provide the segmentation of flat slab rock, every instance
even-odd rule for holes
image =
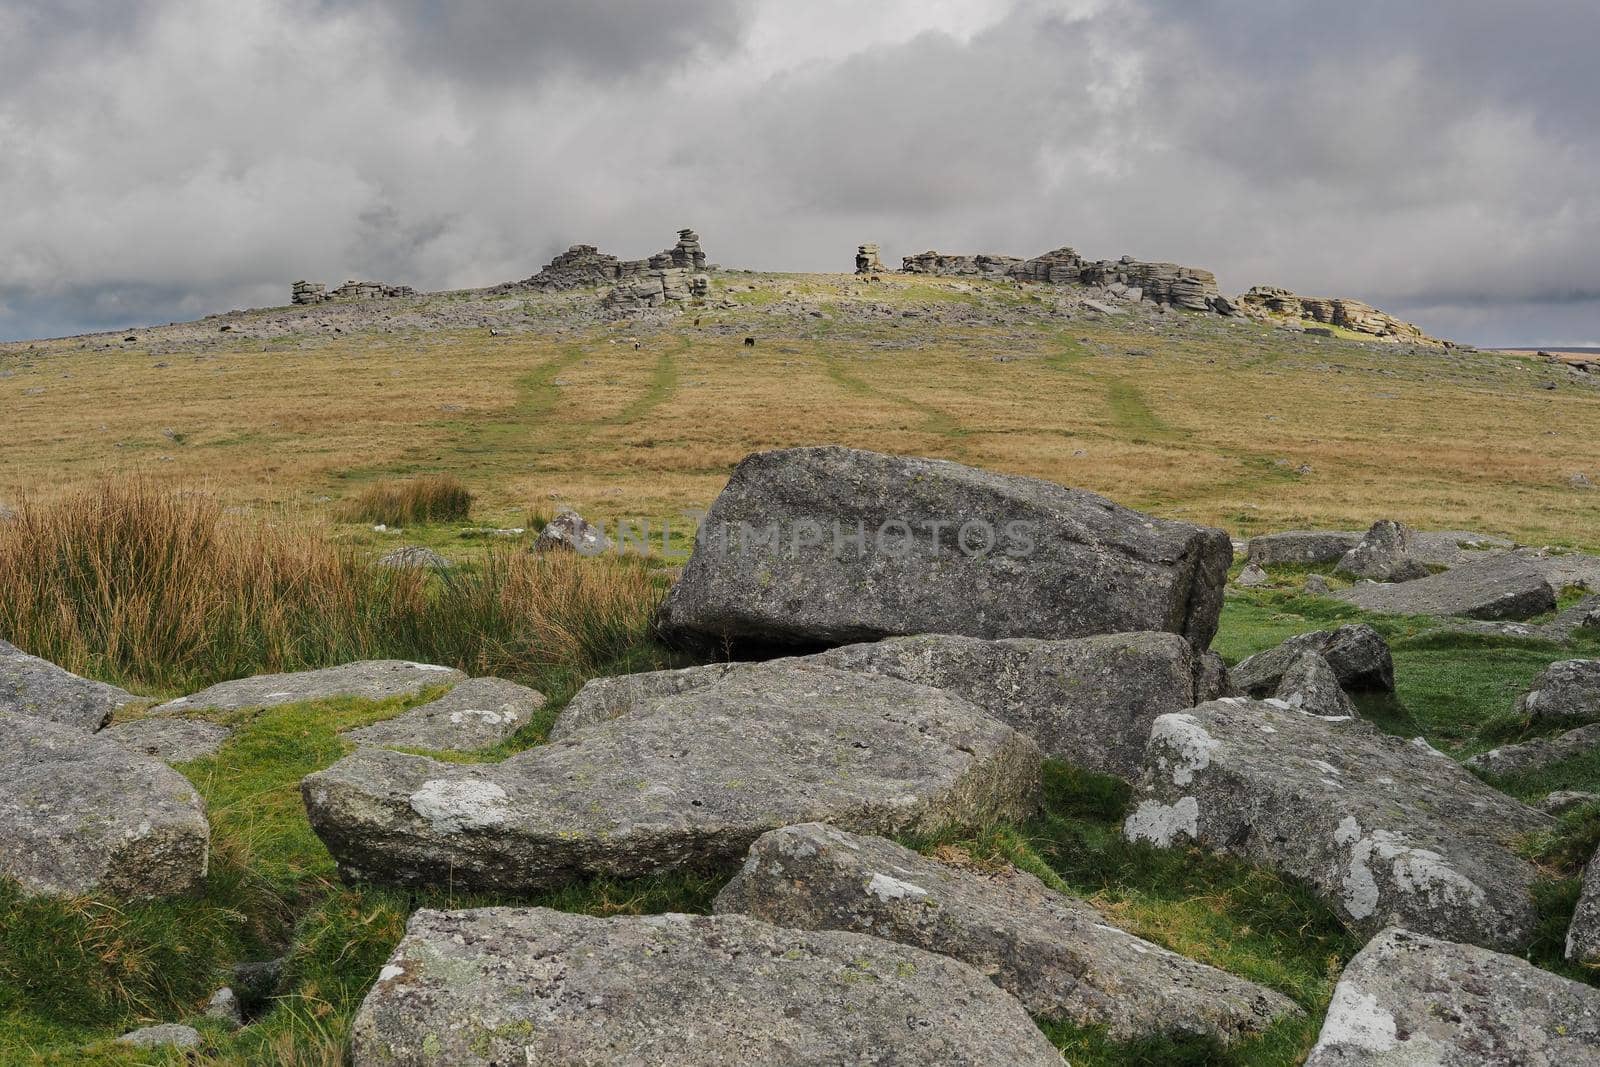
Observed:
[[[1184,638],[1170,633],[1142,632],[1057,641],[1020,638],[994,641],[949,635],[921,635],[846,646],[813,656],[785,661],[881,675],[949,691],[1034,740],[1045,756],[1130,780],[1139,773],[1149,728],[1157,715],[1186,708],[1228,692],[1225,669],[1213,653],[1197,653]],[[725,674],[729,665],[706,666],[590,680],[568,705],[552,730],[552,738],[567,737],[586,726],[622,715],[641,701],[710,685]]]
[[[1310,566],[1336,563],[1361,541],[1362,533],[1357,531],[1316,531],[1294,530],[1251,537],[1247,544],[1246,553],[1249,560],[1262,566],[1298,565]]]
[[[1392,656],[1386,641],[1375,629],[1365,624],[1350,624],[1333,629],[1294,635],[1275,647],[1248,657],[1229,670],[1228,675],[1234,688],[1242,694],[1263,698],[1275,694],[1281,686],[1285,675],[1293,672],[1306,653],[1313,652],[1322,656],[1343,689],[1353,691],[1392,692],[1395,688]]]
[[[1111,632],[1162,630],[1183,634],[1204,649],[1216,631],[1232,548],[1221,530],[1153,518],[1088,492],[944,462],[825,446],[760,452],[743,459],[710,509],[690,560],[663,606],[660,621],[665,634],[692,643],[740,642],[829,646],[918,633],[954,633],[978,637],[1072,638]]]
[[[363,744],[445,751],[469,751],[489,747],[507,739],[530,720],[547,700],[539,691],[500,678],[486,677],[460,682],[447,695],[387,720],[343,733],[347,739]]]
[[[256,676],[219,683],[200,692],[152,708],[153,714],[203,710],[231,710],[273,707],[294,703],[348,697],[373,701],[416,694],[430,687],[463,682],[468,676],[453,668],[395,660],[358,661],[327,669]]]
[[[1516,957],[1392,928],[1374,937],[1347,965],[1333,995],[1320,1036],[1305,1067],[1487,1067],[1492,1064],[1525,1067],[1573,1067],[1600,1062],[1600,989],[1552,974]]]
[[[1531,891],[1538,872],[1510,848],[1515,836],[1553,826],[1552,819],[1492,789],[1427,744],[1388,737],[1360,720],[1322,718],[1293,709],[1283,702],[1231,698],[1159,718],[1152,729],[1145,768],[1123,831],[1128,838],[1168,846],[1192,841],[1298,878],[1326,901],[1353,932],[1371,934],[1390,924],[1497,948],[1526,946],[1537,922]]]
[[[349,877],[403,883],[509,890],[537,889],[589,874],[633,876],[656,870],[734,860],[765,831],[794,822],[826,821],[866,833],[924,832],[1022,815],[1032,810],[1041,761],[1033,742],[948,693],[887,678],[781,662],[737,667],[709,686],[640,703],[628,714],[494,764],[455,764],[368,747],[303,780],[302,789],[312,825]]]
[[[83,678],[41,658],[31,655],[0,639],[0,711],[37,717],[92,732],[103,728],[118,708],[139,701],[137,697],[117,687]]]
[[[58,896],[97,894],[130,898],[158,897],[193,892],[203,884],[208,864],[209,829],[201,799],[188,781],[162,763],[100,735],[89,735],[71,727],[23,715],[0,713],[0,875],[17,881],[26,894]]]
[[[214,755],[233,732],[231,728],[218,724],[172,716],[148,716],[108,727],[99,735],[168,764],[182,763]]]
[[[1360,583],[1333,596],[1376,614],[1463,616],[1483,620],[1524,620],[1553,610],[1556,606],[1556,593],[1538,569],[1511,553],[1496,553],[1427,577],[1398,583]]]
[[[1553,663],[1537,676],[1516,704],[1518,711],[1536,720],[1581,722],[1600,718],[1600,660],[1567,660]]]
[[[1523,742],[1498,747],[1465,760],[1467,766],[1492,774],[1503,776],[1543,770],[1567,759],[1582,755],[1600,746],[1600,724],[1590,724],[1553,737],[1539,737]]]
[[[936,862],[880,837],[858,835],[815,823],[785,827],[762,836],[752,848],[742,870],[715,899],[715,912],[746,914],[783,927],[863,932],[964,960],[1019,999],[1034,1017],[1102,1027],[1118,1042],[1168,1034],[1212,1036],[1225,1043],[1259,1032],[1279,1017],[1300,1015],[1298,1007],[1282,995],[1179,955],[1116,928],[1088,904],[1055,892],[1031,875],[1010,869],[980,874]]]
[[[1019,1003],[963,962],[860,934],[783,929],[743,916],[660,915],[595,918],[539,908],[488,908],[459,911],[419,910],[351,1025],[355,1067],[438,1064],[484,1067],[493,1064],[760,1064],[783,1067],[818,1064],[1062,1065],[1062,1060]]]

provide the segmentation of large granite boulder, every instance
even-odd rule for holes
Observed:
[[[1566,958],[1572,962],[1587,965],[1600,964],[1600,850],[1597,850],[1585,867],[1579,901],[1569,926],[1565,949]]]
[[[1258,697],[1274,695],[1282,684],[1284,676],[1309,652],[1317,653],[1327,662],[1342,688],[1348,691],[1394,692],[1394,670],[1391,652],[1383,636],[1367,624],[1349,624],[1332,630],[1316,631],[1292,636],[1279,645],[1246,658],[1228,671],[1233,686],[1242,694]]]
[[[273,707],[289,704],[346,697],[374,701],[417,694],[435,686],[455,684],[466,680],[467,675],[453,668],[395,660],[355,661],[332,668],[257,676],[219,683],[195,694],[173,700],[152,709],[152,714]]]
[[[1375,936],[1347,965],[1337,985],[1317,1043],[1306,1062],[1307,1067],[1571,1067],[1600,1062],[1600,990],[1544,971],[1521,959],[1392,927]]]
[[[1355,546],[1340,559],[1334,569],[1335,573],[1350,577],[1383,582],[1405,582],[1429,576],[1429,569],[1414,556],[1413,534],[1406,526],[1393,520],[1380,520],[1372,526]]]
[[[397,717],[345,732],[344,737],[362,744],[441,751],[470,751],[492,746],[510,737],[544,706],[546,697],[536,690],[503,679],[486,677],[463,681],[441,698],[413,709]]]
[[[1517,710],[1535,721],[1580,722],[1600,718],[1600,660],[1566,660],[1553,663],[1534,679],[1529,688],[1517,701]]]
[[[1215,634],[1232,548],[1221,530],[1152,518],[1093,494],[1037,480],[988,472],[946,462],[823,446],[755,453],[741,462],[704,521],[693,555],[662,608],[661,627],[667,636],[685,641],[836,645],[911,633],[953,633],[978,637],[1074,638],[1109,632],[1164,630],[1182,634],[1203,649]]]
[[[739,666],[711,685],[638,703],[630,713],[494,764],[457,764],[367,747],[304,780],[302,789],[313,827],[350,878],[522,892],[590,874],[633,876],[661,869],[732,861],[764,832],[794,822],[825,821],[866,833],[926,832],[1024,816],[1033,806],[1041,757],[1034,743],[951,694],[889,678],[781,662]]]
[[[1206,1035],[1226,1043],[1259,1031],[1281,1016],[1301,1014],[1287,997],[1186,958],[1116,928],[1088,904],[1056,893],[1031,875],[1013,870],[980,874],[940,864],[881,837],[857,835],[814,822],[775,830],[757,840],[740,872],[715,899],[715,912],[746,914],[783,927],[868,933],[966,961],[1018,998],[1034,1017],[1102,1027],[1119,1042],[1169,1033]]]
[[[33,716],[88,731],[98,730],[109,722],[115,709],[139,700],[134,695],[114,686],[85,679],[0,639],[0,711]]]
[[[186,762],[214,755],[233,732],[231,728],[218,724],[168,715],[146,717],[112,725],[101,732],[101,736],[169,764]]]
[[[1062,1059],[1015,1000],[966,963],[853,932],[787,930],[743,916],[656,915],[597,918],[538,908],[488,908],[462,911],[419,910],[352,1023],[354,1067],[448,1064],[458,1067],[522,1064],[758,1064],[775,1067],[821,1064],[929,1064],[1061,1067]]]
[[[1502,776],[1540,771],[1571,758],[1583,755],[1600,747],[1600,722],[1578,728],[1553,737],[1537,737],[1524,742],[1497,747],[1466,760],[1466,766],[1494,775]]]
[[[208,865],[209,829],[201,798],[189,782],[162,763],[104,737],[34,717],[0,711],[0,876],[15,880],[28,895],[71,896],[92,894],[129,898],[149,898],[193,892],[203,884]]]
[[[1197,654],[1184,638],[1170,633],[1141,632],[1059,641],[1022,638],[993,641],[949,635],[921,635],[846,646],[796,661],[880,675],[947,690],[1034,740],[1045,756],[1130,780],[1138,774],[1150,725],[1157,715],[1186,708],[1227,693],[1226,674],[1215,654]],[[552,730],[552,738],[566,737],[585,726],[621,715],[643,700],[710,685],[730,670],[728,664],[590,680],[568,705]]]
[[[1375,614],[1462,616],[1485,620],[1523,620],[1555,609],[1556,593],[1538,570],[1512,553],[1496,553],[1426,577],[1398,583],[1360,583],[1334,596]]]
[[[1407,742],[1380,733],[1359,720],[1329,720],[1271,701],[1228,698],[1156,719],[1147,751],[1146,768],[1124,827],[1125,836],[1167,847],[1192,841],[1300,879],[1328,903],[1350,929],[1367,935],[1392,924],[1493,947],[1518,948],[1527,945],[1537,920],[1531,893],[1537,870],[1513,851],[1515,837],[1554,825],[1550,818],[1488,787],[1453,761],[1419,741]]]

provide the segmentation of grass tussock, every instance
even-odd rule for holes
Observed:
[[[540,558],[507,547],[436,578],[422,569],[385,570],[303,526],[237,521],[207,494],[169,492],[136,480],[110,481],[42,506],[25,502],[15,522],[0,524],[0,635],[27,650],[75,671],[152,692],[184,692],[223,679],[372,658],[401,658],[446,664],[474,673],[530,677],[559,673],[594,674],[644,640],[661,591],[640,561],[622,558],[583,559],[563,553]]]
[[[425,475],[403,480],[384,480],[366,487],[343,507],[343,516],[349,520],[394,526],[406,526],[463,520],[469,516],[473,496],[458,479],[450,475]]]

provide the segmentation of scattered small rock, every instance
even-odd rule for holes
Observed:
[[[533,547],[534,552],[545,552],[558,549],[575,551],[582,556],[594,556],[612,549],[612,542],[605,534],[602,526],[591,524],[572,508],[563,508],[541,531]]]
[[[376,561],[375,566],[386,569],[413,569],[446,570],[454,566],[450,561],[431,549],[421,546],[407,546],[388,552]]]
[[[117,1039],[118,1043],[135,1047],[152,1049],[163,1048],[199,1048],[202,1044],[202,1038],[199,1032],[190,1026],[168,1023],[141,1028],[125,1034]]]

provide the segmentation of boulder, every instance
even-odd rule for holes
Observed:
[[[1151,518],[1090,493],[937,460],[907,458],[834,447],[757,452],[741,462],[708,513],[689,563],[664,604],[660,619],[665,635],[687,641],[833,645],[914,633],[955,633],[977,637],[1074,638],[1109,632],[1161,629],[1182,634],[1203,649],[1215,633],[1232,547],[1223,531]]]
[[[1467,766],[1493,775],[1502,776],[1541,771],[1565,760],[1590,752],[1600,746],[1600,723],[1575,729],[1554,737],[1539,737],[1524,742],[1497,747],[1465,760]]]
[[[1404,582],[1426,577],[1430,573],[1427,567],[1413,556],[1413,536],[1408,528],[1394,520],[1380,520],[1372,525],[1355,547],[1341,557],[1334,569],[1335,573],[1349,577],[1384,582]]]
[[[1214,654],[1197,654],[1183,637],[1166,633],[1142,632],[1060,641],[1021,638],[995,641],[947,635],[924,635],[846,646],[810,657],[787,661],[876,674],[946,690],[1035,741],[1045,756],[1130,780],[1138,775],[1150,725],[1159,714],[1183,709],[1228,693],[1225,669]],[[583,727],[622,715],[643,701],[710,685],[732,668],[725,664],[590,680],[568,705],[552,730],[552,738],[567,737]]]
[[[1518,699],[1517,710],[1534,721],[1559,721],[1578,722],[1600,718],[1600,660],[1562,660],[1553,663],[1534,679],[1529,690]]]
[[[433,687],[466,681],[466,674],[448,667],[393,660],[354,661],[334,668],[288,673],[263,675],[219,683],[197,693],[158,706],[151,711],[152,715],[203,710],[231,710],[274,707],[288,704],[339,698],[353,698],[372,701],[415,695]]]
[[[1311,574],[1305,577],[1302,587],[1302,591],[1306,596],[1331,596],[1331,588],[1325,578],[1319,574]]]
[[[312,824],[349,878],[515,892],[543,888],[589,874],[632,876],[669,868],[720,864],[740,857],[760,833],[795,822],[828,821],[854,831],[892,834],[922,832],[1024,816],[1033,806],[1041,757],[1034,743],[951,694],[885,677],[781,662],[739,666],[711,685],[638,703],[628,714],[494,764],[458,764],[368,747],[305,779],[301,786]]]
[[[362,744],[444,751],[469,751],[489,747],[506,739],[531,720],[547,701],[543,693],[500,678],[487,677],[462,681],[445,696],[387,720],[345,732],[345,738]]]
[[[1600,850],[1597,850],[1585,867],[1579,901],[1569,926],[1565,947],[1565,956],[1569,961],[1584,965],[1600,964]]]
[[[1390,649],[1381,635],[1368,624],[1349,624],[1336,629],[1295,635],[1277,646],[1247,658],[1228,671],[1233,685],[1241,694],[1264,697],[1275,694],[1285,674],[1308,652],[1316,652],[1326,660],[1342,688],[1349,691],[1394,692],[1394,670]]]
[[[1538,810],[1553,815],[1560,815],[1580,807],[1600,801],[1600,794],[1574,790],[1559,790],[1550,793],[1537,803]]]
[[[171,716],[147,716],[142,718],[113,725],[101,732],[102,736],[168,764],[182,763],[214,755],[232,734],[232,729],[223,725]]]
[[[1411,556],[1425,564],[1449,568],[1483,558],[1486,553],[1508,551],[1517,547],[1515,542],[1498,536],[1463,530],[1412,531]]]
[[[1054,892],[1033,876],[1011,869],[980,874],[941,864],[880,837],[856,835],[814,822],[777,829],[757,839],[741,871],[715,899],[716,913],[742,913],[783,927],[868,933],[967,962],[1019,999],[1035,1018],[1105,1028],[1112,1040],[1125,1041],[1165,1034],[1211,1036],[1225,1043],[1257,1033],[1278,1018],[1301,1013],[1286,997],[1118,930],[1090,905]]]
[[[575,551],[582,556],[598,555],[610,549],[613,545],[601,526],[590,523],[577,512],[569,508],[562,508],[552,520],[543,527],[534,545],[534,552],[545,552],[558,549]]]
[[[1357,713],[1355,706],[1341,686],[1337,675],[1321,653],[1308,649],[1286,669],[1274,695],[1289,705],[1299,710],[1326,717],[1354,717]]]
[[[139,700],[134,695],[114,686],[86,679],[0,640],[0,711],[37,717],[88,731],[98,730],[109,722],[116,709]]]
[[[1361,534],[1351,531],[1311,531],[1295,530],[1253,537],[1249,539],[1246,550],[1249,560],[1262,566],[1288,565],[1312,566],[1336,563],[1361,541]]]
[[[1450,616],[1457,615],[1486,620],[1525,619],[1554,610],[1556,603],[1555,591],[1536,569],[1512,553],[1496,553],[1437,574],[1397,584],[1360,583],[1334,596],[1373,613],[1386,614]]]
[[[1270,584],[1271,579],[1261,565],[1252,561],[1243,568],[1233,583],[1239,588],[1255,588]]]
[[[1538,871],[1511,848],[1517,835],[1553,826],[1552,819],[1488,787],[1454,762],[1420,741],[1406,742],[1380,733],[1359,720],[1331,720],[1299,711],[1275,700],[1224,699],[1156,719],[1147,750],[1146,767],[1124,826],[1126,837],[1168,847],[1191,841],[1300,879],[1329,904],[1350,930],[1367,935],[1399,922],[1409,928],[1493,947],[1520,948],[1529,943],[1537,920],[1531,892]]]
[[[209,829],[201,798],[190,783],[167,766],[104,737],[29,716],[0,711],[0,875],[17,881],[27,895],[72,896],[92,894],[128,898],[150,898],[193,892],[204,883],[208,861]]]
[[[448,570],[454,565],[449,560],[432,550],[422,546],[409,546],[396,549],[380,557],[374,565],[380,568],[401,570],[410,569]]]
[[[201,1048],[203,1041],[201,1034],[191,1026],[168,1023],[144,1027],[127,1033],[117,1039],[117,1043],[144,1049],[176,1048],[180,1049]]]
[[[777,1067],[830,1063],[1024,1065],[1061,1067],[1061,1058],[1017,1002],[966,963],[858,933],[782,929],[744,916],[674,914],[597,918],[538,908],[485,908],[459,911],[418,910],[352,1023],[354,1067],[423,1063],[475,1067],[497,1064],[760,1064]]]
[[[1600,1060],[1600,990],[1545,971],[1521,959],[1392,927],[1375,937],[1348,963],[1337,985],[1318,1040],[1304,1067],[1455,1067],[1575,1067]]]

